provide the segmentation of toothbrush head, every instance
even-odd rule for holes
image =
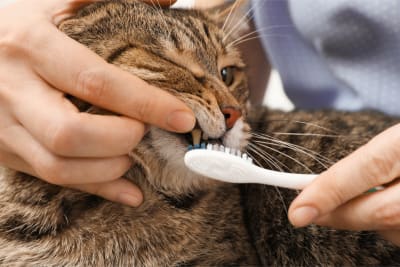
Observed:
[[[235,176],[237,175],[227,175],[233,171],[233,173],[241,172],[246,169],[246,166],[254,166],[253,161],[246,153],[243,153],[239,150],[226,147],[216,144],[208,144],[205,149],[192,149],[185,154],[184,161],[186,166],[191,170],[201,175],[226,182],[234,182],[239,183],[246,182],[232,177],[243,177],[243,175]]]
[[[188,151],[194,150],[197,149],[201,149],[209,151],[214,151],[223,152],[229,155],[235,156],[240,158],[251,163],[253,162],[253,158],[249,157],[247,153],[244,153],[237,149],[226,147],[222,145],[217,144],[205,143],[200,143],[202,144],[194,145],[189,145],[188,147]]]

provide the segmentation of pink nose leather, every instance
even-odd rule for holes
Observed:
[[[242,116],[242,113],[239,108],[231,107],[227,107],[222,109],[222,113],[224,114],[225,118],[226,125],[227,129],[231,129],[239,118]]]

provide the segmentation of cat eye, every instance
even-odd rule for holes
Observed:
[[[231,66],[227,67],[226,67],[222,69],[221,70],[221,76],[222,80],[225,84],[226,86],[230,86],[232,85],[234,81],[235,67]]]

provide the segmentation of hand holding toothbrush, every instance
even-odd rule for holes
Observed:
[[[313,223],[338,229],[357,230],[372,230],[380,232],[385,238],[400,246],[400,183],[396,180],[400,175],[400,124],[392,127],[373,138],[370,142],[334,165],[321,175],[303,190],[301,194],[293,201],[289,210],[289,218],[293,225],[300,227]],[[385,189],[374,193],[364,194],[369,189],[384,184]]]

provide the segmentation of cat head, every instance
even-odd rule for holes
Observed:
[[[225,20],[218,9],[207,12],[185,10],[163,9],[136,1],[107,1],[93,4],[79,11],[75,17],[66,20],[59,25],[60,29],[74,39],[87,46],[109,62],[138,77],[176,96],[192,109],[197,119],[196,130],[200,130],[202,138],[208,142],[222,143],[226,146],[242,150],[247,144],[250,129],[245,120],[248,91],[246,78],[244,74],[244,64],[237,49],[231,44],[234,30],[226,31],[222,24]],[[144,171],[149,182],[159,190],[174,191],[182,193],[206,187],[215,184],[211,180],[195,175],[184,166],[183,159],[185,153],[193,141],[190,133],[186,134],[171,133],[152,126],[149,132],[131,155]]]

